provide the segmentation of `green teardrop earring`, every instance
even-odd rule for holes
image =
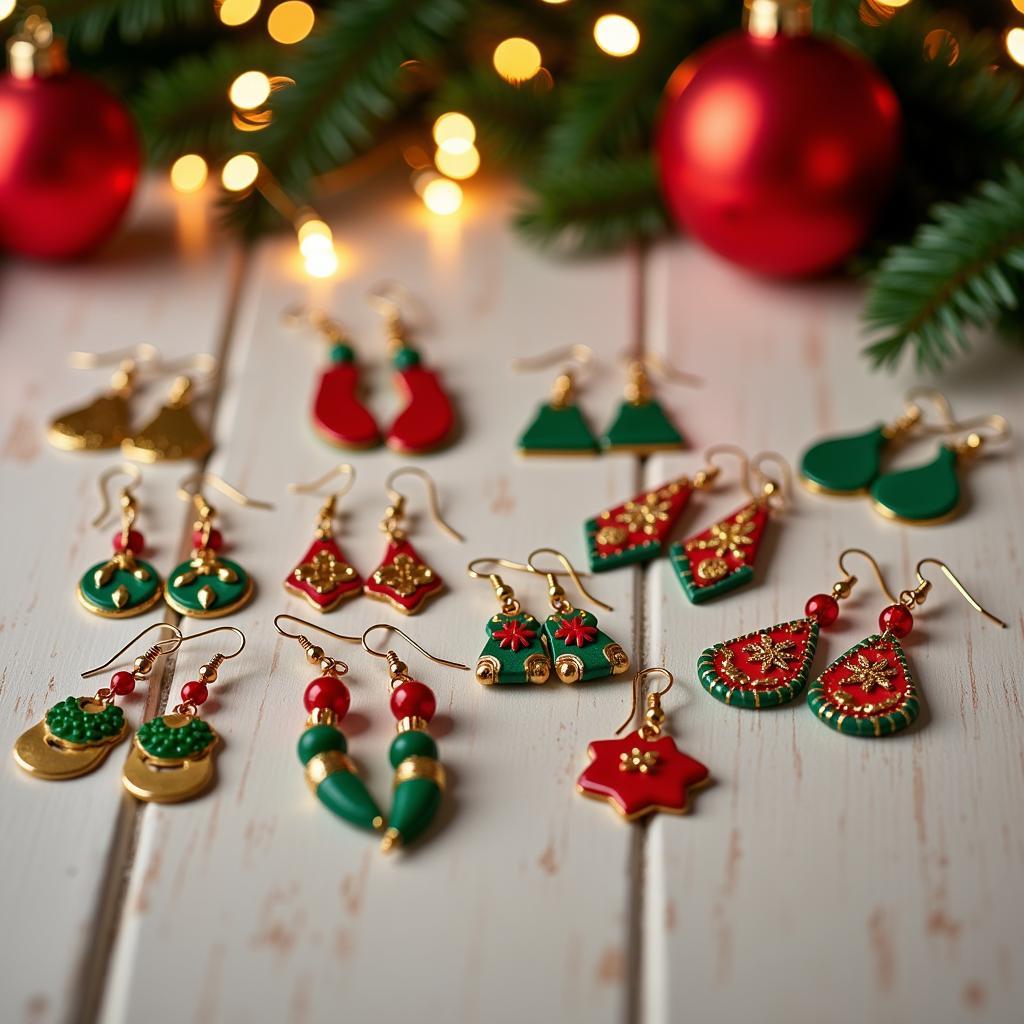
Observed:
[[[956,517],[962,509],[962,496],[958,471],[961,466],[970,463],[987,443],[1007,441],[1011,433],[1007,421],[999,415],[992,415],[977,422],[991,431],[988,437],[973,429],[960,439],[941,445],[935,457],[925,465],[880,476],[873,484],[870,492],[875,509],[886,518],[914,525],[936,524]]]
[[[549,401],[541,406],[517,443],[518,451],[525,456],[589,456],[598,454],[599,446],[580,409],[575,403],[576,381],[572,366],[567,366],[555,380]],[[564,359],[581,367],[591,362],[593,353],[589,346],[577,344],[557,349],[534,358],[514,361],[513,368],[518,371],[530,371],[544,368]]]
[[[800,464],[800,477],[805,486],[813,492],[842,496],[866,494],[879,474],[883,452],[908,435],[937,429],[924,424],[922,410],[915,399],[928,398],[936,407],[944,427],[951,427],[954,421],[949,403],[943,393],[930,389],[915,389],[908,392],[904,412],[891,424],[878,423],[862,433],[829,437],[814,444],[803,454]]]

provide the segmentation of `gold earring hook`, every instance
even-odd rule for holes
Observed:
[[[527,572],[531,571],[528,565],[501,558],[486,556],[481,556],[470,561],[467,566],[467,575],[474,579],[489,579],[493,574],[482,572],[474,568],[479,564],[484,563],[503,568]]]
[[[703,457],[708,468],[699,472],[694,478],[694,486],[706,486],[714,481],[721,473],[721,468],[715,461],[717,456],[727,454],[736,458],[740,463],[740,483],[748,497],[752,500],[754,496],[750,484],[750,459],[746,451],[734,444],[728,443],[721,443],[709,447],[705,451]]]
[[[356,470],[351,464],[343,463],[338,465],[317,479],[308,483],[289,483],[287,488],[289,492],[299,494],[316,494],[318,489],[330,480],[339,475],[344,475],[348,478],[342,489],[323,496],[332,498],[337,501],[347,494],[354,485],[356,477]]]
[[[548,547],[542,547],[531,552],[527,559],[527,566],[531,572],[548,577],[549,581],[549,593],[552,589],[552,585],[557,587],[556,579],[558,574],[540,569],[533,564],[534,558],[540,554],[551,554],[559,560],[581,594],[590,602],[607,611],[613,611],[613,607],[603,602],[587,591],[581,581],[580,575],[566,556],[558,550]]]
[[[957,422],[952,425],[951,430],[969,432],[954,444],[954,448],[958,455],[973,455],[978,453],[985,444],[1007,442],[1012,434],[1008,421],[1000,414],[989,414]],[[980,428],[987,428],[992,432],[988,435],[979,432]]]
[[[534,356],[518,358],[512,361],[511,368],[517,372],[529,372],[538,371],[563,362],[573,363],[580,367],[584,367],[594,360],[594,350],[588,345],[580,343],[558,346]]]
[[[469,671],[469,666],[435,656],[430,653],[401,629],[394,625],[386,623],[376,623],[367,628],[363,633],[360,639],[361,646],[369,655],[387,659],[391,664],[392,660],[388,655],[395,655],[393,651],[383,652],[370,648],[366,640],[370,633],[377,629],[385,629],[390,630],[400,635],[423,655],[433,662],[449,667]]]
[[[398,468],[390,473],[385,482],[385,488],[392,503],[396,508],[400,508],[406,497],[394,487],[394,481],[403,474],[416,476],[425,482],[427,491],[429,511],[432,519],[439,528],[457,542],[463,543],[465,538],[444,520],[440,512],[439,507],[438,491],[435,481],[426,471],[418,467],[407,466]]]
[[[275,507],[271,503],[252,498],[237,489],[217,475],[206,471],[198,471],[183,479],[179,484],[177,491],[178,497],[186,501],[201,498],[201,487],[205,482],[241,506],[271,510]]]
[[[1008,628],[1006,623],[983,607],[973,596],[945,562],[933,557],[926,557],[918,562],[915,570],[919,583],[917,588],[913,591],[906,591],[901,594],[901,602],[913,606],[923,604],[927,594],[933,584],[921,573],[921,567],[926,564],[932,564],[937,566],[971,607],[1003,629]],[[904,597],[908,597],[908,601],[903,601]]]
[[[838,565],[845,578],[843,582],[846,586],[843,593],[836,595],[844,597],[848,596],[853,587],[858,581],[857,577],[848,570],[845,565],[845,560],[848,555],[857,554],[864,558],[870,563],[879,586],[886,598],[893,604],[898,603],[888,585],[880,566],[874,557],[864,549],[858,548],[846,548],[839,554]]]
[[[638,705],[642,681],[650,674],[660,674],[667,678],[668,682],[664,688],[647,696],[652,707],[657,707],[661,699],[674,686],[674,675],[664,667],[656,666],[642,669],[635,674],[632,683],[632,696],[631,709],[629,715],[623,724],[615,731],[615,735],[620,735],[633,721]]]
[[[640,357],[630,356],[625,357],[627,363],[637,361],[654,371],[667,381],[693,387],[703,387],[705,382],[700,376],[681,370],[662,356],[655,353]]]
[[[231,631],[237,634],[240,639],[240,643],[238,648],[233,654],[218,654],[219,661],[229,660],[241,654],[246,645],[246,638],[242,630],[234,626],[221,625],[200,632],[182,636],[181,643],[187,642],[219,632],[224,631]]]
[[[159,355],[159,350],[150,343],[140,343],[135,345],[102,353],[79,351],[72,351],[68,357],[69,363],[73,368],[84,369],[98,368],[128,361],[134,364],[140,364],[154,361]]]
[[[348,341],[350,337],[349,333],[341,323],[330,316],[323,310],[297,305],[285,307],[282,313],[282,322],[290,327],[297,328],[307,325],[322,335],[328,341],[332,343],[339,343]]]
[[[120,474],[130,477],[131,483],[122,488],[122,496],[131,497],[130,489],[141,484],[142,476],[140,470],[131,463],[121,463],[105,471],[99,478],[98,482],[102,503],[101,511],[92,522],[93,527],[101,527],[112,508],[112,504],[108,490],[109,481],[114,477]]]
[[[346,642],[360,643],[360,636],[348,636],[330,630],[325,627],[289,614],[282,613],[276,616],[273,621],[274,626],[278,633],[284,637],[299,640],[306,639],[300,634],[290,633],[281,628],[280,621],[286,620]]]
[[[928,433],[941,432],[955,428],[956,420],[948,397],[942,392],[936,389],[927,387],[916,387],[909,390],[904,397],[908,407],[898,423],[908,429],[912,426],[921,425]],[[918,401],[920,399],[927,399],[937,411],[939,418],[939,425],[932,427],[924,421]]]
[[[750,475],[753,481],[756,481],[761,492],[759,496],[766,501],[776,497],[778,506],[781,508],[788,504],[792,491],[792,479],[790,467],[786,459],[779,453],[772,451],[762,451],[753,456],[750,461]],[[774,463],[781,471],[781,481],[774,480],[765,473],[762,467],[763,462]]]
[[[166,628],[172,631],[173,637],[161,639],[153,648],[160,648],[156,653],[160,655],[172,653],[180,647],[184,639],[179,628],[170,623],[158,622],[146,627],[135,636],[107,661],[101,665],[81,673],[81,678],[88,678],[103,671],[116,662],[118,658],[135,645],[141,638],[154,629]],[[166,650],[163,649],[162,644],[174,644]]]

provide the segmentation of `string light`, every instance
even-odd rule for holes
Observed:
[[[0,0],[0,20],[7,18],[14,10],[17,4],[17,0]]]
[[[229,89],[229,99],[235,107],[241,110],[254,110],[262,106],[270,96],[272,85],[271,81],[265,73],[256,70],[243,72],[233,81]]]
[[[453,214],[462,206],[463,194],[461,187],[454,181],[441,177],[437,177],[432,180],[428,181],[422,191],[422,199],[427,208],[433,213],[445,216]]]
[[[475,126],[470,118],[464,114],[456,112],[448,112],[438,117],[433,126],[433,137],[438,148],[450,153],[463,153],[472,148],[476,137],[476,131]]]
[[[435,155],[435,165],[440,172],[450,178],[461,180],[468,179],[478,172],[480,164],[480,157],[479,152],[474,145],[469,144],[468,148],[459,152],[455,152],[439,147]]]
[[[635,23],[625,16],[614,14],[607,14],[598,18],[594,25],[593,33],[595,41],[600,49],[611,56],[622,57],[633,54],[639,48],[640,36],[639,30]]]
[[[218,17],[223,24],[232,27],[241,25],[252,19],[258,12],[260,5],[260,0],[223,0],[218,9]]]
[[[297,234],[300,251],[304,257],[308,259],[318,252],[333,251],[333,236],[331,228],[323,221],[313,216],[301,221],[297,228]]]
[[[206,160],[198,154],[185,154],[173,162],[170,171],[170,178],[171,184],[175,191],[182,193],[192,193],[200,190],[205,183],[208,175],[208,168]]]
[[[287,45],[298,43],[309,35],[315,24],[315,14],[313,8],[303,0],[286,0],[274,7],[268,18],[267,28],[269,34],[276,42]]]
[[[1005,43],[1008,54],[1017,64],[1024,65],[1024,28],[1016,27],[1009,30],[1006,36]]]
[[[337,272],[339,264],[337,255],[333,247],[317,251],[304,258],[304,265],[307,273],[311,276],[317,278],[328,278]]]
[[[526,81],[535,76],[542,66],[541,52],[535,44],[527,39],[519,37],[504,39],[496,48],[493,55],[493,64],[499,75],[511,83],[516,84]]]
[[[259,176],[260,166],[255,157],[247,153],[235,155],[228,160],[222,169],[221,176],[222,185],[226,190],[234,192],[242,191],[253,185]]]

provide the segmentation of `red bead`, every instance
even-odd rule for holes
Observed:
[[[809,617],[816,619],[821,627],[827,627],[833,624],[839,616],[839,603],[833,596],[826,594],[816,594],[809,599],[805,606],[805,614]]]
[[[211,529],[206,545],[207,548],[216,552],[221,550],[223,546],[223,537],[220,531],[216,529]],[[193,548],[197,549],[203,547],[203,532],[197,529],[192,536],[192,542]]]
[[[183,702],[189,702],[197,706],[201,705],[208,699],[208,689],[205,683],[198,681],[190,681],[183,685],[181,692],[181,697]]]
[[[883,609],[879,617],[879,626],[882,631],[888,631],[898,638],[902,639],[910,633],[913,627],[913,617],[909,610],[902,605],[896,604]]]
[[[350,695],[347,686],[338,678],[331,676],[322,676],[312,681],[307,687],[304,694],[304,702],[307,712],[311,712],[317,709],[331,709],[340,721],[346,715],[350,705]]]
[[[140,531],[130,530],[128,536],[127,548],[134,554],[140,554],[144,547],[144,538]],[[119,533],[115,535],[113,543],[115,551],[121,552],[125,547],[122,534]]]
[[[392,713],[397,720],[409,717],[419,717],[429,722],[434,716],[436,709],[436,699],[432,690],[421,682],[414,680],[407,680],[398,685],[392,692],[390,703]]]
[[[119,671],[114,674],[111,679],[110,688],[117,696],[124,696],[133,692],[136,682],[134,675],[126,671]]]

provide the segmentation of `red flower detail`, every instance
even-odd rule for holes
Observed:
[[[529,648],[536,635],[535,631],[528,629],[520,622],[516,620],[512,620],[505,623],[502,629],[493,633],[494,639],[499,641],[501,647],[510,649],[514,653],[521,649]]]
[[[567,646],[574,644],[578,647],[582,647],[594,641],[598,632],[595,627],[585,624],[582,615],[578,615],[570,619],[562,619],[561,624],[554,634],[556,638],[564,640]]]

